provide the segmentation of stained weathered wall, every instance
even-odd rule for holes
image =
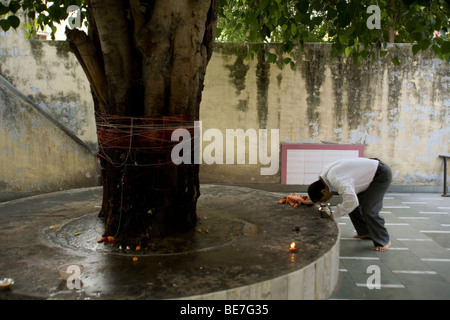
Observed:
[[[28,97],[36,104],[48,109],[54,117],[93,149],[96,149],[96,133],[92,97],[89,84],[84,73],[75,57],[70,51],[66,43],[62,41],[53,41],[27,40],[23,28],[6,32],[0,31],[0,74],[21,92]]]
[[[98,171],[95,154],[96,146],[96,137],[91,95],[88,83],[74,56],[62,42],[53,42],[30,41],[26,38],[22,29],[18,27],[17,31],[0,32],[0,107],[0,193],[29,193],[48,192],[72,188],[98,185]]]
[[[256,128],[279,129],[280,143],[317,143],[364,144],[366,157],[378,157],[390,165],[394,175],[394,185],[443,185],[443,165],[438,153],[449,151],[450,124],[449,117],[450,97],[449,92],[450,68],[448,64],[434,57],[431,51],[413,56],[409,45],[396,45],[389,48],[390,54],[384,59],[364,62],[360,67],[342,58],[330,59],[331,44],[307,44],[303,52],[297,53],[295,71],[287,67],[281,71],[275,66],[266,64],[260,56],[249,62],[243,59],[245,52],[236,53],[234,46],[229,44],[217,44],[212,60],[208,68],[201,110],[204,131],[209,128],[218,128],[224,131],[228,128]],[[203,179],[207,181],[256,182],[266,181],[280,183],[280,172],[274,176],[260,176],[259,166],[237,165],[212,165],[202,167]],[[389,60],[396,54],[401,62],[400,66],[395,65]],[[268,50],[277,50],[275,45]]]
[[[1,193],[27,193],[48,192],[72,188],[98,185],[98,171],[95,157],[89,147],[69,132],[57,122],[53,120],[50,114],[36,106],[7,82],[4,78],[0,77],[0,189]]]
[[[449,90],[450,66],[434,57],[431,51],[413,56],[409,45],[396,45],[389,48],[391,53],[384,59],[365,62],[359,67],[342,58],[330,59],[330,44],[307,44],[304,51],[296,55],[297,64],[294,71],[287,67],[283,70],[265,62],[262,54],[251,61],[245,59],[246,53],[243,48],[238,55],[235,44],[216,44],[212,59],[208,66],[200,113],[203,133],[212,127],[223,133],[224,143],[224,164],[226,155],[226,129],[269,129],[279,129],[279,143],[318,143],[365,144],[365,156],[381,158],[393,168],[395,185],[442,186],[443,161],[437,157],[440,152],[449,152],[449,109],[450,103]],[[62,42],[29,42],[20,30],[0,33],[0,74],[38,105],[47,108],[56,120],[70,130],[93,150],[96,144],[95,122],[89,85],[77,61]],[[256,182],[280,183],[280,164],[276,175],[261,175],[260,169],[269,165],[228,164],[210,165],[203,163],[201,167],[201,182],[234,182],[239,183]],[[402,66],[396,66],[389,61],[393,54],[398,55]],[[0,162],[10,150],[0,149]],[[203,141],[203,148],[208,147],[211,141]],[[269,50],[278,49],[274,44]],[[22,174],[19,168],[15,175]]]

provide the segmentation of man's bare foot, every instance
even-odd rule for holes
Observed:
[[[370,234],[366,234],[362,235],[355,235],[354,238],[361,239],[371,239]]]
[[[377,246],[375,247],[375,251],[383,252],[387,251],[390,247],[391,245],[391,241],[389,241],[385,246],[381,247],[382,246]]]

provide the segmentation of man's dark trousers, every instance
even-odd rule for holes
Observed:
[[[349,216],[356,230],[357,234],[361,236],[369,234],[375,246],[385,246],[389,241],[389,235],[385,225],[384,218],[379,215],[380,212],[383,206],[383,199],[392,179],[392,173],[390,168],[381,161],[377,159],[379,163],[377,170],[372,181],[367,189],[357,195],[359,201],[359,205]]]

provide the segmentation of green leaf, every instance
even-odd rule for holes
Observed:
[[[395,56],[392,60],[393,63],[398,66],[400,65],[400,62],[398,58],[396,57]]]
[[[293,42],[292,41],[288,41],[282,44],[282,50],[285,52],[289,53],[293,50],[294,46]]]
[[[271,63],[275,63],[277,59],[277,55],[272,53],[268,53],[267,57],[267,61]]]
[[[423,39],[427,39],[427,34],[424,32],[413,32],[411,35],[414,40],[419,42],[420,41],[425,40]]]
[[[329,9],[327,14],[327,18],[330,20],[334,19],[337,15],[337,10],[333,9],[335,8],[330,7],[330,9]]]
[[[353,49],[353,47],[349,46],[350,47],[346,47],[344,51],[345,56],[348,57]]]
[[[20,20],[17,16],[13,15],[11,16],[9,16],[7,20],[10,26],[14,28],[15,30],[20,24]]]
[[[297,28],[295,24],[291,24],[291,32],[292,36],[295,36],[297,33]]]
[[[419,45],[421,50],[425,50],[428,49],[429,45],[430,47],[431,41],[429,39],[425,39],[421,41],[420,40]]]
[[[256,31],[252,30],[251,32],[250,30],[249,38],[250,42],[256,42],[257,40],[257,35]]]
[[[261,45],[258,43],[256,45],[255,43],[252,47],[252,51],[257,52],[261,49]]]
[[[413,20],[409,20],[411,21],[408,21],[405,25],[406,30],[410,33],[411,33],[415,30],[417,26],[417,22]]]
[[[335,36],[337,34],[337,30],[333,28],[328,31],[328,36],[331,37]]]
[[[33,20],[35,17],[35,11],[29,11],[27,14],[28,17]]]
[[[268,0],[262,0],[259,5],[260,7],[260,9],[264,9],[269,5],[270,1]]]
[[[15,14],[21,7],[20,3],[18,2],[20,1],[11,1],[9,5],[9,8],[11,12]]]
[[[347,7],[344,12],[339,14],[337,19],[338,21],[338,25],[342,28],[344,28],[349,25],[354,15],[354,9],[352,5],[351,7],[351,2]]]
[[[412,47],[412,51],[415,56],[420,50],[420,46],[418,44],[414,44]]]
[[[323,19],[323,17],[314,17],[311,21],[310,26],[313,27],[316,25],[318,26],[322,23]]]
[[[386,50],[381,50],[380,53],[380,57],[382,57],[386,56],[389,52]]]
[[[292,59],[290,58],[285,58],[282,60],[284,64],[288,64],[291,63]]]
[[[436,55],[440,56],[441,54],[441,49],[440,47],[436,45],[432,45],[432,49]]]
[[[2,4],[0,2],[0,16],[7,14],[9,11],[10,13],[10,9]]]
[[[345,44],[348,40],[344,35],[340,35],[339,34],[338,39],[341,44]]]
[[[295,70],[295,62],[292,61],[291,60],[290,65],[291,70]]]
[[[0,26],[5,32],[9,30],[10,26],[9,22],[5,19],[1,19],[0,22]]]
[[[450,41],[444,41],[441,46],[441,54],[446,54],[450,53]]]
[[[309,5],[309,1],[305,0],[303,0],[299,1],[296,5],[296,7],[300,13],[306,13],[308,10],[310,3]]]
[[[351,27],[347,30],[352,31],[352,36],[355,37],[359,37],[366,31],[367,27],[365,22],[358,22],[353,26]]]
[[[368,57],[369,53],[367,50],[362,50],[361,53],[361,57],[365,58],[364,59]]]

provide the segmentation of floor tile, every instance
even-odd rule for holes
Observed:
[[[386,195],[381,215],[384,217],[390,236],[392,244],[390,250],[386,252],[377,252],[373,250],[373,243],[369,240],[354,240],[355,230],[348,216],[341,217],[336,220],[341,231],[339,283],[330,299],[380,299],[384,300],[393,299],[434,299],[450,299],[450,231],[450,206],[450,198],[445,198],[435,194],[413,194],[390,193]],[[370,267],[378,268],[381,288],[370,288],[373,278],[368,278],[375,274],[370,272]]]

